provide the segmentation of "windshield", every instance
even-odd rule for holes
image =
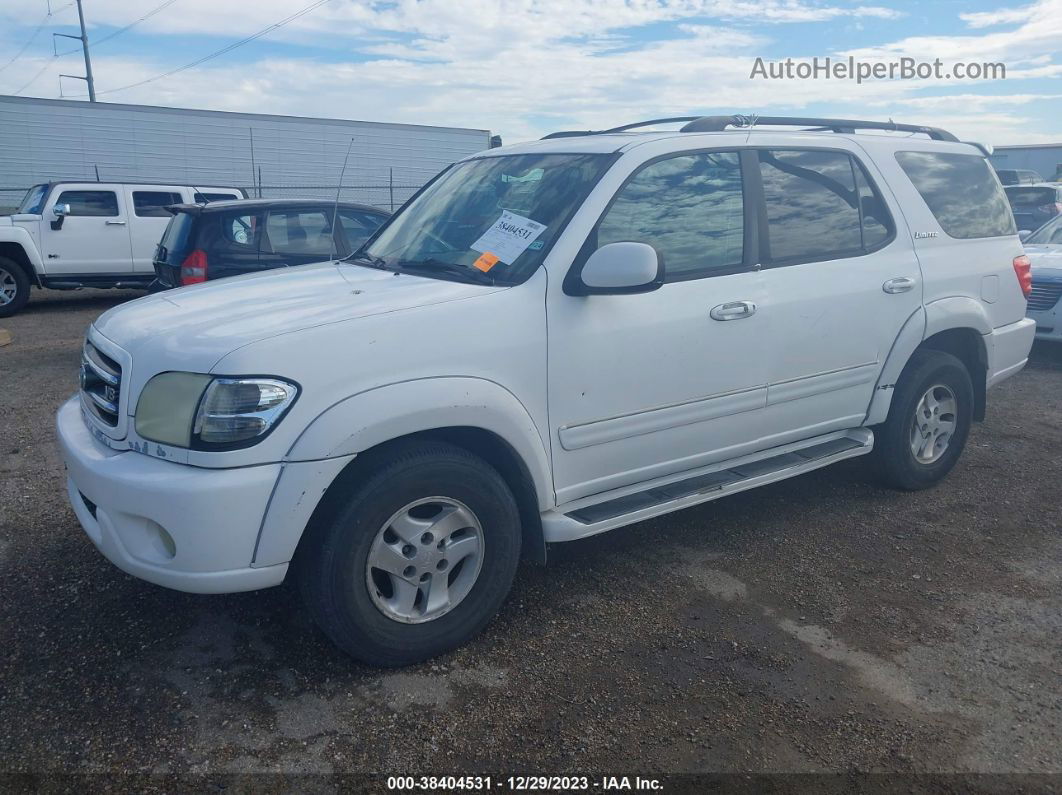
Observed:
[[[27,192],[16,212],[20,214],[40,214],[47,189],[47,184],[42,184],[31,187]]]
[[[1062,215],[1058,215],[1052,220],[1042,226],[1031,235],[1025,239],[1024,244],[1055,244],[1062,245]]]
[[[565,224],[611,162],[611,155],[531,154],[489,157],[458,163],[446,171],[403,208],[366,248],[354,255],[353,260],[370,260],[380,267],[449,279],[514,284],[525,280],[536,270]]]

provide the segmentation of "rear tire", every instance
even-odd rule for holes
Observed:
[[[340,476],[301,543],[294,562],[295,573],[307,607],[323,631],[347,654],[375,666],[401,666],[423,661],[465,643],[490,621],[508,594],[520,559],[521,528],[516,502],[502,477],[486,462],[460,447],[440,442],[416,442],[398,445],[353,476]]]
[[[24,307],[30,298],[31,283],[29,277],[21,265],[6,257],[0,257],[0,317],[8,317],[14,315]]]
[[[927,349],[915,352],[904,369],[898,382],[886,422],[875,429],[875,446],[872,457],[880,479],[887,485],[904,490],[921,490],[937,484],[952,470],[964,448],[972,422],[974,399],[971,377],[962,361],[949,353]]]

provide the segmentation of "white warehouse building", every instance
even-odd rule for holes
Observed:
[[[28,186],[59,179],[162,182],[243,187],[249,195],[277,196],[334,197],[348,146],[350,151],[341,198],[393,209],[446,165],[492,145],[489,130],[313,118],[63,100],[0,96],[0,207],[16,206]]]

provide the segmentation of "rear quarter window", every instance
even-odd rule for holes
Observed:
[[[895,153],[897,160],[946,234],[958,239],[985,238],[1017,234],[1012,212],[1006,196],[999,182],[985,158],[977,155],[929,152],[904,151]]]

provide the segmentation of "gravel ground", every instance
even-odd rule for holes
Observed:
[[[248,773],[521,773],[834,772],[1047,774],[1023,785],[1049,790],[1062,786],[1062,347],[1036,346],[1029,368],[992,392],[987,422],[975,428],[961,463],[943,486],[905,495],[874,486],[859,460],[551,550],[549,567],[524,566],[500,616],[470,645],[431,663],[399,671],[371,670],[344,657],[312,626],[292,587],[229,596],[197,596],[168,591],[123,575],[95,551],[66,504],[53,428],[54,411],[73,390],[83,329],[102,311],[136,293],[85,291],[36,295],[26,312],[0,322],[15,338],[0,355],[0,770],[33,772]],[[1018,778],[986,778],[981,785],[1008,789]]]

